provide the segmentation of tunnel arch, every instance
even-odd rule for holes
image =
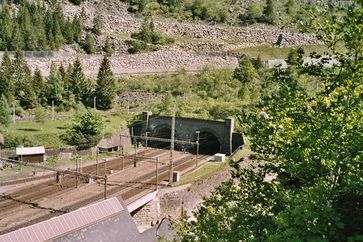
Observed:
[[[216,153],[220,153],[221,151],[221,143],[218,137],[214,132],[210,130],[202,129],[199,134],[199,154],[203,154],[212,155]],[[192,141],[195,142],[197,141],[197,134],[195,130],[192,136]],[[195,146],[193,151],[194,153],[196,152],[196,148]]]
[[[149,135],[150,137],[154,137],[161,138],[170,139],[171,137],[171,126],[162,124],[157,126],[153,129],[152,129]],[[149,141],[149,145],[150,147],[159,148],[166,148],[170,147],[170,143],[166,142],[154,141]]]

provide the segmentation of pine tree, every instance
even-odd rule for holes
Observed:
[[[304,61],[304,50],[300,47],[296,49],[294,48],[291,49],[288,55],[287,62],[289,65],[294,66],[300,66]]]
[[[86,36],[86,37],[84,45],[84,50],[85,50],[87,54],[93,54],[95,52],[94,41],[92,35],[88,33]]]
[[[12,102],[14,99],[14,86],[12,80],[12,66],[8,51],[6,50],[4,53],[0,69],[0,96],[4,95],[6,98],[8,102]]]
[[[274,5],[272,0],[267,0],[266,3],[266,5],[263,11],[263,17],[264,21],[270,24],[273,24],[277,21],[277,17],[274,9]]]
[[[42,103],[42,104],[46,101],[45,92],[46,82],[45,84],[44,79],[41,72],[37,67],[36,69],[33,76],[33,80],[32,82],[34,91],[37,97],[38,103]]]
[[[252,82],[256,77],[257,79],[258,75],[250,59],[246,56],[245,56],[240,60],[239,65],[234,71],[234,78],[235,78],[243,83],[247,83]]]
[[[109,57],[110,56],[112,55],[113,51],[113,50],[110,44],[109,36],[107,36],[105,42],[104,48],[103,49],[105,53],[105,55]]]
[[[58,49],[62,46],[63,41],[63,37],[61,31],[60,24],[57,18],[55,16],[54,18],[53,35],[54,46],[57,50]]]
[[[37,98],[33,89],[31,76],[31,72],[29,67],[25,61],[23,56],[23,52],[19,49],[17,49],[13,63],[12,61],[12,66],[13,80],[15,92],[15,98],[19,101],[21,106],[26,109],[34,107],[37,100]]]
[[[257,3],[251,3],[248,7],[246,12],[247,18],[250,23],[256,23],[261,17],[262,16],[261,11]]]
[[[2,40],[2,44],[0,46],[1,49],[10,49],[12,46],[12,39],[14,28],[14,23],[12,18],[10,9],[8,5],[9,4],[5,4],[2,9],[0,13],[1,13],[0,18],[0,35]]]
[[[11,115],[10,109],[8,105],[8,103],[5,96],[3,95],[1,95],[0,98],[0,125],[8,126],[10,122],[10,113]]]
[[[82,26],[82,22],[78,15],[73,18],[72,24],[73,34],[73,39],[76,43],[80,43],[81,41],[81,36],[83,28]]]
[[[52,63],[51,68],[50,74],[48,78],[46,91],[46,95],[48,103],[48,104],[52,104],[53,101],[56,106],[62,104],[64,91],[63,83],[61,81],[61,77],[59,72],[56,66]]]
[[[70,82],[73,94],[76,102],[82,102],[88,90],[87,82],[86,81],[82,68],[80,60],[77,58],[73,65],[72,70],[70,77]]]
[[[101,35],[102,24],[101,17],[98,13],[95,18],[93,20],[93,25],[92,32],[97,35]]]
[[[264,64],[259,54],[258,56],[255,62],[254,61],[254,66],[256,70],[259,70],[263,68],[264,66]]]
[[[13,33],[10,44],[10,49],[14,50],[18,49],[23,50],[25,46],[24,39],[24,37],[22,33],[19,25],[17,24],[14,25]]]
[[[116,95],[116,86],[111,69],[110,63],[107,57],[105,56],[101,64],[98,74],[96,88],[95,92],[95,96],[97,100],[97,108],[99,109],[106,110],[112,108],[112,105]]]

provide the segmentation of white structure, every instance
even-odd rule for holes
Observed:
[[[226,155],[225,154],[217,153],[214,155],[214,161],[217,162],[224,162],[226,157]]]
[[[45,161],[44,160],[45,150],[46,149],[42,146],[38,147],[17,147],[16,150],[16,155],[18,158],[18,160],[29,162],[37,163]]]

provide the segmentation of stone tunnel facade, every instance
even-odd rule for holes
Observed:
[[[175,140],[191,141],[195,142],[197,139],[197,131],[199,131],[201,149],[203,149],[202,145],[209,146],[203,148],[211,148],[214,153],[219,153],[231,154],[235,148],[243,144],[242,134],[237,135],[234,131],[234,119],[230,118],[223,121],[218,121],[206,120],[191,118],[175,117]],[[172,117],[153,115],[149,112],[143,112],[141,117],[142,121],[142,127],[139,127],[137,134],[144,136],[147,131],[148,136],[153,137],[168,138],[169,140],[172,126]]]

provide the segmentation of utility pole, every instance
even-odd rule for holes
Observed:
[[[136,163],[137,155],[137,140],[135,139],[133,139],[134,134],[133,129],[133,127],[131,127],[131,132],[132,140],[134,143],[134,167],[138,166],[137,165]]]
[[[127,112],[129,115],[130,111],[130,95],[128,92],[127,105]]]
[[[96,176],[100,175],[99,174],[99,148],[97,145],[96,150]]]
[[[148,133],[150,132],[145,132],[145,136],[146,140],[145,139],[146,150],[148,147]]]
[[[107,175],[107,161],[105,158],[104,163],[104,174],[106,178]]]
[[[197,137],[197,144],[196,159],[196,167],[198,167],[198,162],[199,148],[199,139],[200,131],[198,131],[200,130],[196,131]]]
[[[13,121],[14,125],[16,121],[16,111],[15,102],[13,102]]]
[[[156,191],[158,191],[158,169],[159,161],[159,157],[157,157],[156,160]]]
[[[171,135],[170,152],[170,164],[169,183],[172,183],[173,179],[173,160],[174,150],[175,132],[175,124],[176,106],[174,102],[173,111],[172,122]]]
[[[76,188],[80,187],[79,186],[78,173],[79,168],[78,165],[78,157],[77,155],[76,162]]]
[[[54,100],[52,100],[52,120],[55,120],[54,107]]]
[[[96,105],[96,97],[95,95],[93,102],[94,100],[94,110],[97,110]]]
[[[104,198],[106,201],[107,197],[107,175],[105,175],[104,180]]]

